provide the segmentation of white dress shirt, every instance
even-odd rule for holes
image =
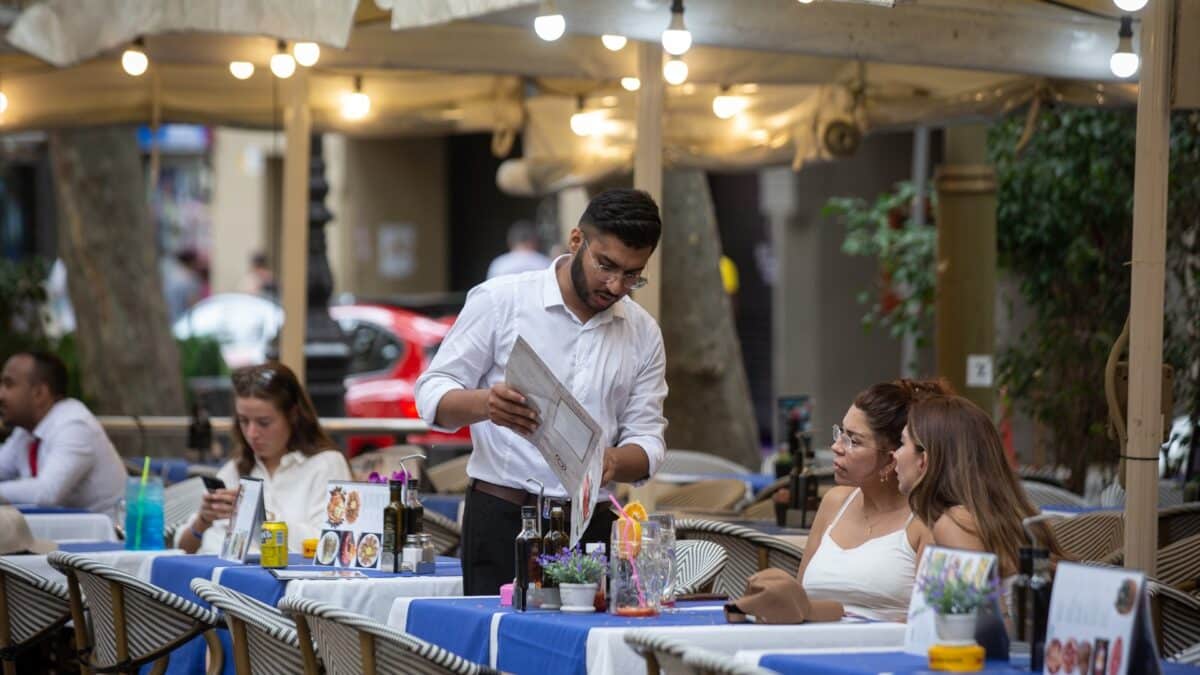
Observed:
[[[0,499],[15,504],[31,504],[80,508],[112,515],[123,496],[127,472],[120,457],[97,420],[82,402],[68,398],[57,402],[31,433],[24,428],[16,428],[0,450]],[[37,476],[33,477],[27,452],[34,437],[40,439]]]
[[[651,476],[656,472],[665,454],[663,402],[668,392],[665,376],[665,356],[660,328],[651,316],[628,296],[583,323],[566,307],[554,269],[569,259],[565,255],[543,270],[499,277],[478,285],[468,295],[466,304],[414,390],[420,416],[433,427],[440,399],[451,390],[488,388],[504,380],[508,359],[517,337],[521,335],[600,426],[603,448],[636,443],[647,453]],[[547,495],[562,499],[567,493],[536,447],[511,430],[486,420],[470,425],[474,448],[467,466],[468,476],[496,484],[529,490],[528,477],[543,482]]]
[[[327,482],[333,480],[348,481],[352,479],[348,463],[339,450],[326,450],[310,456],[297,451],[289,452],[282,457],[273,475],[269,475],[261,462],[257,460],[248,477],[262,479],[264,504],[267,520],[284,521],[288,527],[288,549],[293,552],[302,552],[304,538],[319,538],[324,520],[327,497]],[[198,553],[216,554],[220,552],[229,523],[228,519],[219,519],[204,532]],[[236,462],[231,460],[221,467],[217,475],[229,489],[236,489],[240,478]],[[180,528],[176,537],[176,545],[180,541],[185,528]],[[252,542],[251,550],[258,550],[258,542]],[[194,526],[198,513],[189,523],[189,528]]]

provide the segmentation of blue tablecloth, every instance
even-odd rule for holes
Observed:
[[[434,511],[457,523],[458,517],[459,509],[464,500],[464,495],[436,495],[422,495],[420,498],[421,502],[425,509]]]
[[[125,547],[124,542],[98,541],[91,542],[72,542],[59,544],[59,550],[64,552],[73,553],[83,553],[124,550]]]
[[[929,673],[927,658],[896,652],[859,653],[849,652],[836,654],[769,654],[760,658],[759,666],[785,675],[817,673],[832,675],[875,675],[886,672],[896,675]],[[1023,661],[1015,660],[1011,663],[1000,661],[988,661],[983,672],[994,673],[1029,673],[1027,656]],[[1184,675],[1200,673],[1200,668],[1163,662],[1163,675]]]
[[[242,592],[274,607],[283,596],[286,585],[257,564],[257,557],[251,556],[247,564],[225,561],[214,555],[181,555],[156,558],[151,567],[151,583],[205,607],[210,606],[192,592],[189,587],[193,578],[211,579],[214,568],[224,567],[220,580],[221,585]],[[174,675],[203,675],[206,645],[202,638],[195,638],[172,653],[167,672]],[[461,560],[438,556],[435,576],[461,576]],[[232,646],[228,632],[222,627],[218,632],[225,654],[224,674],[234,675]],[[310,560],[298,554],[290,554],[289,559],[289,570],[326,569],[306,564]],[[389,573],[371,570],[361,570],[369,576],[393,576]]]
[[[27,515],[66,514],[75,514],[90,513],[88,510],[79,508],[48,506],[42,506],[31,504],[17,504],[16,507],[20,513]]]
[[[502,614],[498,630],[497,668],[512,673],[586,673],[586,645],[588,633],[592,628],[607,627],[643,628],[669,626],[715,625],[726,623],[721,611],[683,611],[663,614],[650,618],[627,618],[604,613],[586,614],[569,614],[553,611],[517,612],[508,607],[500,607],[497,596],[416,600],[409,605],[406,631],[477,663],[488,664],[490,656],[490,628],[493,615]],[[722,602],[682,602],[679,607],[720,607]]]

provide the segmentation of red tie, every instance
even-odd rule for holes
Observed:
[[[28,459],[32,477],[36,477],[38,470],[38,451],[40,444],[40,439],[35,436],[32,439],[29,445],[28,454]]]

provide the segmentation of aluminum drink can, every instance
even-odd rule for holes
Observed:
[[[260,539],[261,563],[262,568],[286,568],[288,563],[288,529],[286,523],[281,521],[263,522]]]

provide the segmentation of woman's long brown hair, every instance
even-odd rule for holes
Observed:
[[[1018,567],[1019,550],[1028,540],[1022,524],[1023,519],[1038,513],[1006,460],[1001,439],[990,417],[970,400],[957,396],[932,396],[914,403],[909,411],[908,432],[917,450],[926,456],[926,470],[909,495],[909,505],[914,514],[932,528],[939,518],[953,506],[963,506],[974,518],[974,527],[958,524],[979,538],[987,551],[997,555],[1002,573],[1014,573]],[[1041,543],[1057,554],[1061,553],[1048,527],[1039,523],[1031,526]]]
[[[270,402],[284,417],[291,429],[287,445],[288,451],[299,451],[305,455],[310,456],[336,447],[320,425],[314,405],[292,370],[278,361],[265,364],[240,368],[234,371],[231,377],[235,396],[239,398],[256,398]],[[239,475],[248,476],[254,466],[254,455],[235,418],[233,426],[234,449]]]

